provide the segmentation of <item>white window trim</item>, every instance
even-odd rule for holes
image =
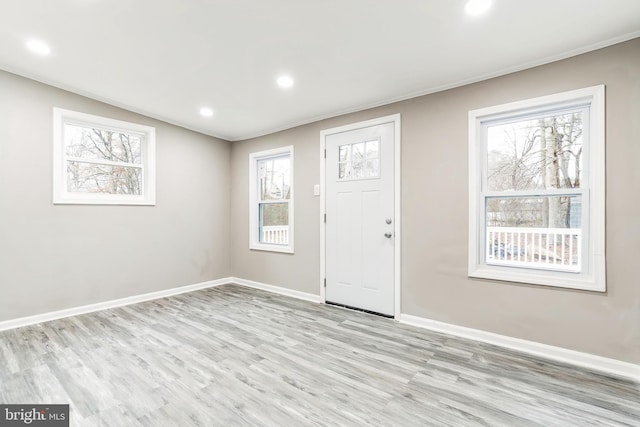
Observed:
[[[470,277],[603,292],[606,290],[605,233],[605,85],[600,85],[586,88],[469,111],[469,228],[468,273]],[[481,188],[481,180],[479,176],[483,169],[482,123],[503,116],[515,116],[549,108],[562,107],[564,103],[568,106],[590,104],[588,163],[588,223],[583,228],[589,237],[589,245],[586,257],[587,269],[581,273],[561,272],[488,265],[482,259],[481,240],[485,219],[481,217],[483,211],[480,206]]]
[[[155,179],[155,128],[142,125],[93,115],[54,107],[53,112],[53,204],[85,204],[108,205],[156,205],[155,194],[156,190]],[[71,123],[86,126],[91,126],[118,131],[141,134],[144,138],[141,148],[142,165],[142,195],[135,195],[75,193],[67,191],[66,174],[66,163],[68,159],[66,155],[64,135],[64,123]],[[100,161],[99,164],[116,164],[118,162]]]
[[[287,146],[258,152],[251,153],[249,157],[249,199],[250,231],[249,235],[250,239],[249,246],[250,250],[256,250],[287,253],[294,253],[294,146]],[[258,196],[257,175],[257,161],[283,155],[290,155],[290,197],[288,203],[289,245],[283,245],[263,243],[259,242]]]

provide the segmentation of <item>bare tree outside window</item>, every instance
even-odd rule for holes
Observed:
[[[547,190],[580,188],[583,144],[582,143],[582,116],[581,111],[544,117],[537,119],[488,127],[488,173],[487,186],[489,191],[501,192],[543,189]],[[515,199],[493,198],[487,202],[487,217],[488,225],[499,226],[518,226],[564,228],[569,228],[577,218],[572,218],[573,211],[571,204],[575,199],[570,197],[548,197],[542,196],[536,199]]]
[[[379,140],[370,140],[366,141],[343,145],[339,147],[338,179],[343,180],[349,180],[380,177],[380,163]]]
[[[140,135],[70,124],[65,124],[64,130],[65,138],[65,149],[67,161],[67,191],[75,193],[96,193],[134,195],[142,195],[142,136]]]
[[[487,172],[486,189],[491,195],[486,198],[485,212],[487,241],[486,258],[488,262],[509,263],[514,265],[537,264],[547,267],[571,270],[580,269],[582,196],[574,194],[562,194],[563,190],[579,189],[581,184],[583,145],[582,137],[583,121],[581,110],[576,110],[487,126]]]

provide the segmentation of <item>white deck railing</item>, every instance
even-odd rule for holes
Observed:
[[[288,236],[289,226],[264,226],[260,229],[262,229],[261,243],[278,244],[285,245],[289,244],[289,234]]]
[[[535,228],[513,227],[487,227],[487,236],[485,252],[487,264],[537,268],[567,271],[581,271],[581,252],[582,238],[581,229],[561,228]]]

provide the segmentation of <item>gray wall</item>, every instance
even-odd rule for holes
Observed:
[[[320,275],[319,256],[319,197],[313,195],[313,185],[319,183],[319,133],[322,128],[318,123],[305,126],[247,141],[237,141],[232,143],[232,189],[231,194],[232,224],[232,269],[234,276],[309,293],[319,294],[319,279]],[[279,253],[256,250],[249,250],[249,176],[249,153],[289,145],[294,145],[294,254]]]
[[[313,184],[319,183],[319,134],[320,130],[395,113],[402,113],[402,217],[403,225],[401,312],[640,364],[640,280],[637,274],[640,242],[640,39],[503,77],[370,110],[350,114],[250,140],[231,144],[0,71],[0,310],[0,321],[232,276],[319,295],[319,198],[313,196]],[[608,290],[606,294],[467,279],[467,110],[604,83],[607,87],[607,259]],[[157,138],[157,205],[153,207],[87,206],[53,206],[52,201],[52,106],[156,126]],[[248,153],[287,145],[295,146],[295,255],[248,250]]]
[[[0,321],[156,291],[230,276],[229,243],[229,178],[230,143],[189,131],[4,72],[0,72],[0,292]],[[64,206],[52,204],[52,110],[54,106],[152,126],[156,128],[157,203],[156,207],[134,206]]]
[[[319,131],[324,129],[395,113],[402,114],[402,312],[409,314],[640,364],[640,281],[638,270],[640,251],[640,38],[612,47],[510,75],[370,110],[338,117],[232,145],[232,271],[235,276],[319,295],[319,198],[312,196],[312,185],[319,182]],[[594,85],[606,84],[607,210],[607,293],[598,293],[467,278],[468,217],[467,114],[472,109]],[[248,156],[250,152],[286,145],[295,145],[295,254],[289,255],[248,250]]]

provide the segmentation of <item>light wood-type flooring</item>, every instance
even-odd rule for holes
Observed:
[[[71,403],[71,426],[411,426],[640,426],[640,385],[484,344],[431,332],[372,315],[302,301],[233,285],[227,285],[182,295],[0,332],[0,403]]]

